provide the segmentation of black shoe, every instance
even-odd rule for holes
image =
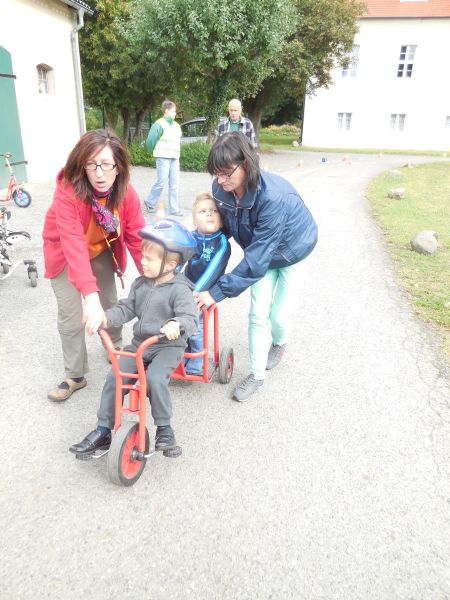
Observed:
[[[111,443],[111,432],[103,434],[97,430],[93,430],[79,443],[72,445],[69,449],[69,451],[79,456],[82,455],[88,455],[92,454],[97,450],[107,450]]]
[[[155,446],[155,450],[165,450],[170,449],[176,447],[176,442],[174,433],[170,425],[166,426],[157,426],[156,431]]]

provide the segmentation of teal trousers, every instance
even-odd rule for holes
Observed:
[[[269,269],[264,277],[250,288],[251,294],[251,300],[248,331],[249,343],[249,367],[256,379],[264,379],[269,345],[269,324],[271,331],[271,340],[273,344],[282,345],[288,341],[292,314],[300,294],[301,286],[306,276],[309,265],[308,259],[293,265],[278,269]]]

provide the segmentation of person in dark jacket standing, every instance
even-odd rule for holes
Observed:
[[[247,138],[236,132],[230,132],[217,139],[211,149],[208,159],[208,172],[215,177],[212,187],[213,194],[222,215],[224,232],[235,240],[244,250],[244,257],[232,271],[223,275],[209,290],[195,293],[198,305],[202,306],[240,295],[246,289],[251,286],[251,303],[249,315],[249,343],[250,373],[234,390],[233,399],[241,402],[246,400],[264,383],[265,371],[273,368],[279,363],[286,349],[290,320],[298,293],[298,287],[302,274],[302,263],[313,250],[317,242],[317,224],[295,188],[282,177],[260,170],[256,152]],[[267,351],[267,324],[270,319],[272,342]]]

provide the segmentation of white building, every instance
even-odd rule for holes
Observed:
[[[78,42],[78,31],[83,25],[84,14],[92,15],[93,11],[83,0],[0,0],[0,153],[13,152],[13,162],[27,161],[28,165],[20,164],[14,167],[18,178],[35,182],[53,179],[64,164],[69,152],[85,129]],[[0,157],[0,188],[7,185],[7,172]]]
[[[345,148],[450,150],[450,79],[445,60],[450,54],[450,0],[367,0],[367,11],[359,21],[359,31],[355,38],[354,61],[348,69],[336,68],[333,73],[333,85],[328,89],[319,89],[315,96],[306,99],[302,144],[306,146],[336,147]]]

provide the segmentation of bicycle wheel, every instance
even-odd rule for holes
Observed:
[[[31,203],[31,195],[25,190],[21,189],[17,189],[12,193],[12,197],[16,205],[20,207],[24,208],[28,207]]]
[[[140,461],[134,456],[137,451],[138,439],[138,423],[134,422],[123,422],[121,426],[114,435],[107,458],[107,468],[109,477],[112,482],[118,485],[129,486],[133,485],[140,477],[145,467],[146,459]],[[147,453],[149,449],[149,435],[146,428],[146,435],[145,452]]]

